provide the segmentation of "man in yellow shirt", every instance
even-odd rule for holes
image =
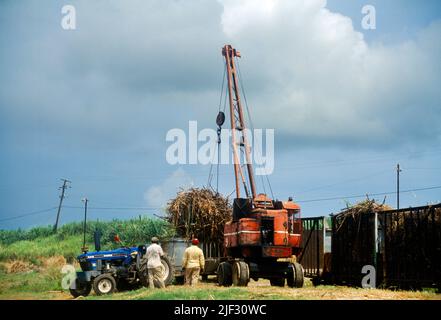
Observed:
[[[204,270],[205,262],[203,251],[198,247],[199,242],[197,238],[192,239],[192,245],[185,250],[182,263],[183,268],[185,268],[185,277],[186,285],[195,285],[198,283],[200,272]]]

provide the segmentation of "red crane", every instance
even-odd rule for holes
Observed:
[[[295,257],[300,253],[301,233],[300,207],[290,199],[286,201],[279,201],[271,199],[264,193],[256,194],[256,188],[253,167],[251,160],[251,150],[247,133],[239,86],[239,75],[236,68],[236,59],[241,57],[240,53],[230,45],[225,45],[222,50],[222,54],[225,59],[230,119],[232,132],[232,144],[234,164],[236,198],[234,199],[232,220],[226,223],[224,230],[224,242],[227,258],[219,264],[217,271],[219,285],[227,286],[233,284],[237,286],[246,286],[251,278],[255,280],[262,278],[269,279],[272,285],[279,286],[284,286],[286,282],[291,287],[303,287],[303,269],[299,263],[295,262]],[[218,120],[218,126],[222,125],[225,116],[221,111]],[[241,153],[245,158],[245,166],[240,163]],[[245,192],[245,197],[241,197],[241,185]]]

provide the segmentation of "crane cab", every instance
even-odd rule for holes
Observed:
[[[224,229],[224,244],[228,256],[234,257],[259,258],[287,258],[292,256],[298,254],[300,248],[301,230],[300,207],[291,200],[285,202],[279,201],[273,201],[264,194],[260,194],[253,200],[253,206],[249,203],[249,199],[235,199],[234,203],[233,216],[232,221],[227,222]]]

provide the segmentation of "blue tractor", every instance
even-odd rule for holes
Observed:
[[[115,250],[105,251],[100,251],[99,237],[95,236],[95,252],[88,252],[83,245],[83,253],[77,257],[79,263],[81,267],[82,271],[76,273],[76,280],[71,282],[70,292],[74,297],[83,296],[87,296],[91,292],[92,288],[97,295],[109,294],[118,291],[138,288],[142,286],[148,287],[149,284],[147,266],[147,259],[145,255],[147,246],[143,245],[136,247],[128,247],[124,246]],[[160,258],[164,268],[163,277],[164,282],[167,286],[172,282],[174,272],[173,267],[166,255]]]

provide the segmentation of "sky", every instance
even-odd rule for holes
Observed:
[[[188,131],[189,121],[198,121],[198,128],[215,128],[224,67],[221,47],[229,43],[241,52],[240,69],[254,128],[275,129],[275,167],[268,179],[275,199],[287,199],[290,195],[302,206],[302,216],[326,216],[368,196],[396,207],[396,165],[400,162],[400,208],[441,202],[441,184],[441,89],[441,5],[440,1],[392,0],[306,0],[238,0],[212,1],[192,0],[36,1],[0,1],[0,202],[0,229],[26,228],[54,223],[63,177],[71,181],[61,213],[61,223],[82,220],[82,198],[89,198],[89,220],[124,219],[140,215],[162,215],[164,207],[180,188],[207,186],[210,166],[199,164],[171,165],[166,161],[167,131],[176,128]],[[233,166],[221,165],[218,190],[226,196],[234,191]],[[76,30],[62,29],[63,5],[73,5],[76,13]],[[367,4],[375,8],[375,29],[364,29],[362,8]],[[257,176],[258,192],[269,191],[267,180]]]

